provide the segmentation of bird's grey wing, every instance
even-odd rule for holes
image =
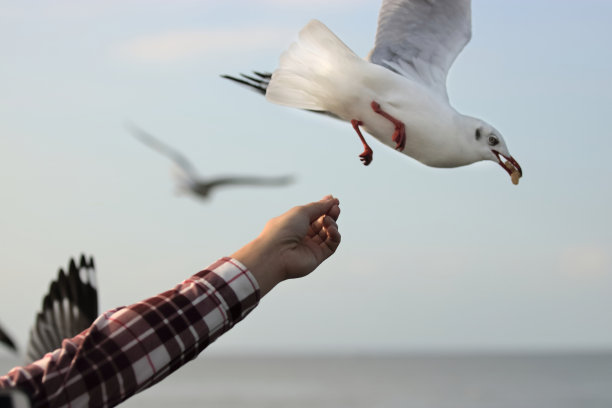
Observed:
[[[10,349],[15,352],[17,351],[17,347],[15,343],[9,335],[0,327],[0,342]]]
[[[455,59],[471,38],[471,0],[384,0],[380,10],[375,45],[369,56],[371,62],[385,67],[401,75],[420,81],[448,100],[446,85],[447,73]]]
[[[240,77],[236,77],[226,74],[220,76],[224,78],[246,86],[265,96],[272,74],[268,72],[261,72],[253,71],[253,75],[248,75],[240,73]],[[321,111],[307,110],[307,111],[332,117],[336,119],[340,119],[338,116],[330,112],[325,111]]]
[[[34,361],[39,359],[47,353],[59,348],[63,339],[73,337],[89,327],[98,315],[98,303],[97,286],[95,276],[95,265],[92,257],[88,259],[82,254],[78,264],[70,258],[67,274],[63,269],[59,270],[57,279],[51,282],[48,292],[43,299],[42,306],[36,317],[34,325],[31,330],[26,350],[26,356],[29,361]]]
[[[133,124],[128,124],[127,127],[134,136],[148,146],[169,158],[183,171],[188,178],[193,178],[197,177],[197,173],[192,164],[188,161],[186,157],[176,150],[162,142],[147,132]]]
[[[290,184],[293,180],[293,177],[289,176],[269,177],[247,176],[229,176],[225,177],[218,177],[210,180],[206,183],[209,188],[217,187],[223,185],[248,185],[271,186],[282,186]]]

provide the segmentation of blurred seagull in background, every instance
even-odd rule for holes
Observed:
[[[60,268],[56,279],[51,282],[47,293],[43,299],[41,309],[36,315],[35,322],[30,331],[29,339],[26,347],[25,358],[27,363],[35,361],[43,357],[46,353],[51,352],[60,347],[64,339],[74,337],[89,327],[98,316],[98,301],[95,266],[93,257],[87,258],[82,254],[78,264],[71,258],[66,272]],[[14,342],[0,330],[0,340],[16,353],[18,350]]]
[[[291,176],[267,177],[243,176],[229,176],[206,179],[199,176],[191,163],[180,153],[174,149],[160,141],[147,132],[132,124],[128,124],[127,126],[132,135],[148,146],[171,159],[176,166],[175,173],[177,183],[178,191],[183,192],[189,192],[200,198],[207,198],[213,189],[222,186],[284,186],[290,184],[293,179]]]
[[[281,55],[278,68],[271,74],[255,72],[254,76],[244,75],[240,78],[224,75],[228,79],[247,85],[265,95],[267,100],[277,104],[314,111],[324,112],[351,123],[365,148],[359,159],[366,165],[371,164],[373,152],[361,132],[361,127],[383,143],[429,166],[447,168],[457,167],[484,160],[496,161],[510,175],[515,185],[523,173],[520,164],[511,156],[500,132],[483,120],[460,114],[450,105],[446,87],[447,73],[455,59],[471,38],[471,0],[384,0],[380,10],[375,45],[366,59],[360,58],[320,21],[312,20],[300,31],[298,41],[294,43]]]

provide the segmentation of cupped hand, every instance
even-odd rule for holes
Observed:
[[[260,286],[261,296],[265,295],[269,290],[282,280],[302,277],[308,275],[337,250],[341,240],[341,236],[336,222],[340,214],[339,200],[331,196],[326,196],[322,200],[295,207],[283,214],[268,221],[260,235],[256,239],[231,256],[245,264],[257,279]]]

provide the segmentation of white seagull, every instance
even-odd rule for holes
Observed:
[[[132,135],[148,146],[171,159],[176,166],[174,175],[175,174],[177,182],[178,191],[187,191],[198,197],[203,199],[209,197],[211,190],[220,186],[228,185],[277,186],[289,185],[293,181],[291,176],[266,177],[244,176],[227,176],[205,179],[198,175],[192,164],[188,161],[186,157],[174,149],[158,140],[150,134],[132,124],[127,125]]]
[[[95,267],[93,257],[87,258],[82,254],[78,264],[71,258],[66,272],[60,268],[56,279],[50,283],[48,293],[44,296],[40,310],[31,329],[25,353],[26,362],[32,362],[41,358],[46,354],[60,347],[63,339],[73,337],[89,327],[98,316],[98,300]],[[4,342],[6,346],[17,352],[16,343],[0,331],[0,342]]]
[[[383,143],[429,166],[447,168],[457,167],[484,160],[497,161],[511,176],[515,185],[523,173],[520,165],[510,154],[502,136],[493,126],[480,119],[458,113],[449,103],[446,86],[447,73],[456,57],[471,38],[471,0],[383,0],[379,16],[375,45],[366,59],[360,58],[320,21],[312,20],[300,31],[298,41],[294,43],[281,55],[278,68],[271,75],[256,73],[257,77],[225,77],[248,85],[264,93],[267,100],[277,104],[330,114],[351,123],[365,148],[359,157],[366,166],[372,161],[373,152],[360,131],[361,127]]]

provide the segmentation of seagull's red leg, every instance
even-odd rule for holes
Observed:
[[[364,147],[364,152],[359,155],[360,159],[366,166],[370,164],[372,160],[373,156],[373,152],[365,140],[360,130],[359,126],[362,125],[362,122],[354,119],[350,122],[357,133]]]
[[[375,113],[379,114],[387,119],[393,123],[395,127],[395,130],[392,136],[392,140],[396,143],[396,150],[403,151],[405,147],[406,139],[405,127],[404,123],[395,118],[386,112],[382,110],[380,104],[372,100],[371,106]]]

